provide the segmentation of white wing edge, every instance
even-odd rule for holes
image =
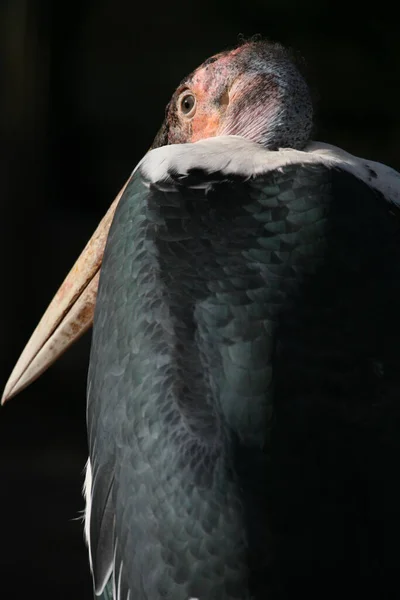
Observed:
[[[90,567],[92,571],[92,560],[90,542],[90,528],[91,508],[92,474],[92,470],[90,460],[89,458],[86,465],[86,470],[84,483],[83,488],[83,493],[85,500],[86,504],[85,508],[84,527],[84,536],[86,543],[88,547]]]
[[[174,186],[174,176],[178,174],[184,176],[192,169],[201,169],[210,174],[215,173],[224,176],[237,175],[251,178],[292,164],[322,164],[332,168],[340,168],[352,174],[383,195],[387,200],[400,206],[400,173],[383,164],[357,157],[335,146],[318,142],[311,142],[304,151],[283,148],[276,151],[270,151],[258,144],[238,136],[221,136],[202,140],[192,144],[179,144],[161,147],[148,152],[137,167],[144,178],[146,185],[161,183]],[[209,180],[203,187],[209,187],[211,182]]]
[[[83,493],[85,500],[84,532],[84,536],[88,549],[90,569],[93,574],[93,566],[90,536],[90,525],[92,501],[92,485],[93,481],[92,470],[90,459],[87,460],[85,478],[83,488]],[[100,589],[96,591],[96,595],[101,595],[111,576],[114,570],[115,564],[115,551],[114,553],[114,559],[109,566],[109,568]]]

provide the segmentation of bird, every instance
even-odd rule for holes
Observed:
[[[348,447],[329,438],[331,422],[340,420],[366,430],[399,393],[400,209],[400,174],[388,166],[352,155],[332,145],[313,141],[314,109],[310,90],[297,57],[277,42],[249,40],[209,58],[180,83],[167,106],[164,123],[43,317],[7,384],[3,401],[16,394],[37,377],[94,321],[87,389],[87,421],[89,452],[85,483],[86,510],[85,530],[95,595],[103,600],[249,600],[295,597],[289,574],[313,573],[306,560],[318,560],[318,534],[312,550],[304,541],[303,526],[314,510],[301,503],[303,488],[318,489],[319,460],[331,460],[331,472],[346,469]],[[312,426],[315,419],[324,424],[319,438]],[[328,535],[339,535],[335,519]]]

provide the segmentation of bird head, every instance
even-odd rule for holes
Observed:
[[[166,109],[165,120],[153,144],[153,148],[169,144],[196,142],[201,139],[224,135],[239,135],[273,150],[283,146],[302,150],[310,139],[313,117],[313,110],[309,88],[289,52],[280,45],[263,41],[251,41],[243,44],[237,48],[216,55],[210,58],[183,80],[174,93]]]
[[[310,138],[313,114],[311,98],[307,85],[289,53],[280,45],[262,41],[249,41],[232,50],[223,52],[208,59],[182,82],[174,93],[166,109],[165,120],[153,143],[152,149],[170,144],[191,143],[209,137],[232,135],[241,136],[272,150],[283,147],[303,150]],[[115,210],[125,188],[123,188],[113,203],[94,234],[52,301],[26,346],[10,377],[3,395],[3,402],[15,395],[40,375],[92,324],[100,269],[106,240]]]

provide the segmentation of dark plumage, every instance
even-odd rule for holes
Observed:
[[[101,592],[113,571],[116,598],[142,600],[170,599],[241,600],[287,597],[291,579],[302,560],[289,557],[305,536],[293,518],[291,485],[298,480],[299,494],[311,484],[302,480],[304,451],[295,444],[308,445],[305,432],[317,411],[368,410],[376,403],[388,401],[393,393],[392,373],[398,368],[400,323],[391,317],[400,299],[399,212],[383,198],[390,185],[382,166],[380,184],[369,188],[374,168],[331,148],[305,152],[269,153],[233,137],[170,149],[157,150],[139,165],[120,202],[108,240],[100,281],[89,375],[88,420],[91,463],[93,471],[90,526],[92,564],[97,594]],[[153,146],[237,133],[274,151],[280,146],[304,148],[311,130],[312,109],[305,82],[280,46],[252,43],[208,61],[181,84],[167,108],[166,121]],[[388,177],[398,191],[397,173],[390,172]]]
[[[282,535],[292,549],[302,538],[297,525],[286,534],[279,505],[292,502],[280,485],[290,486],[299,474],[286,478],[294,458],[291,444],[308,443],[303,438],[313,411],[340,411],[342,406],[370,408],[391,395],[392,376],[383,377],[376,365],[390,364],[390,373],[400,358],[396,346],[400,321],[388,337],[393,311],[400,298],[399,212],[354,175],[319,164],[298,163],[249,179],[240,173],[233,177],[211,168],[181,173],[170,167],[170,181],[149,181],[144,166],[136,172],[119,205],[109,238],[102,268],[89,376],[89,437],[94,477],[91,531],[93,566],[98,592],[107,579],[114,550],[118,597],[145,599],[161,598],[222,600],[279,597],[290,587],[280,561],[288,551],[278,543]]]
[[[98,293],[88,383],[88,428],[90,453],[86,482],[86,531],[96,594],[104,600],[283,600],[306,596],[310,599],[384,597],[391,588],[390,575],[398,572],[400,522],[394,484],[400,457],[398,400],[400,389],[400,175],[388,167],[352,156],[335,147],[311,142],[312,107],[308,86],[282,46],[252,41],[208,60],[183,81],[167,106],[166,119],[150,151],[134,171],[118,205],[105,250]],[[31,381],[90,321],[103,240],[110,211],[51,305],[15,369],[6,390],[7,397]]]

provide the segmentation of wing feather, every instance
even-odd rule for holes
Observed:
[[[254,544],[254,570],[259,576],[260,597],[266,597],[265,559],[268,536],[263,500],[268,486],[260,481],[260,473],[268,463],[270,422],[275,400],[273,383],[278,378],[276,329],[282,310],[287,312],[303,291],[303,282],[317,273],[327,256],[338,272],[379,265],[393,252],[399,217],[384,200],[399,202],[399,175],[388,168],[360,160],[331,147],[312,145],[307,152],[288,150],[270,152],[241,138],[231,137],[160,148],[149,153],[137,167],[117,209],[105,252],[97,302],[89,376],[88,415],[90,458],[93,470],[90,501],[90,546],[96,593],[109,598],[111,571],[114,583],[114,600],[157,598],[161,594],[179,600],[195,597],[228,600],[232,586],[243,600],[250,597],[243,561],[246,544]],[[232,480],[218,481],[227,458],[221,431],[226,429],[236,445],[237,476],[245,482],[246,493],[242,499],[255,521],[246,525],[235,512],[237,488]],[[209,394],[219,394],[221,415],[217,415],[201,400]],[[342,235],[342,246],[329,240],[334,227]],[[191,388],[196,387],[205,393],[191,397]],[[293,322],[289,319],[280,327],[284,333]],[[304,313],[293,324],[315,316]],[[203,382],[204,370],[210,378]]]

